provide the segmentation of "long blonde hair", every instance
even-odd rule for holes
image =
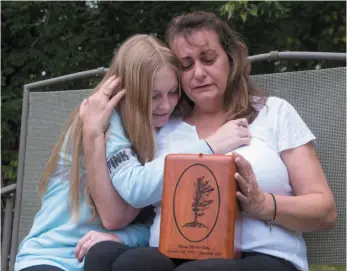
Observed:
[[[157,70],[164,66],[172,68],[177,74],[177,79],[179,80],[181,68],[179,61],[172,51],[165,46],[161,41],[154,37],[149,35],[134,35],[125,41],[115,53],[108,71],[92,93],[95,93],[107,79],[114,75],[121,77],[122,87],[127,90],[125,98],[120,103],[120,113],[125,131],[137,154],[139,160],[142,164],[153,159],[155,152],[155,139],[152,124],[152,115],[151,108],[153,79]],[[83,152],[83,124],[82,120],[79,116],[79,106],[72,113],[57,143],[52,152],[44,169],[39,185],[39,192],[41,195],[46,191],[48,182],[51,176],[55,171],[59,157],[59,153],[62,149],[66,139],[65,158],[68,153],[72,153],[72,161],[70,169],[69,199],[73,217],[75,218],[79,217],[80,198],[82,190],[80,180],[81,177],[80,172],[81,159]],[[92,208],[93,217],[97,216],[97,212],[86,185],[84,192],[86,203]]]

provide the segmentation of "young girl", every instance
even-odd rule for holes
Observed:
[[[160,127],[166,124],[179,99],[179,79],[180,64],[175,55],[156,38],[146,35],[135,35],[124,42],[112,59],[110,69],[95,89],[93,94],[79,107],[73,113],[47,163],[40,181],[39,190],[42,194],[42,207],[35,217],[31,231],[20,244],[14,270],[38,271],[43,270],[61,270],[78,271],[83,270],[84,262],[75,249],[79,240],[88,233],[95,232],[105,233],[108,239],[133,247],[148,245],[149,235],[149,223],[133,223],[127,226],[141,211],[130,206],[113,190],[101,183],[95,183],[93,160],[84,152],[95,146],[86,144],[83,151],[83,144],[92,138],[96,142],[100,139],[104,141],[100,150],[93,154],[105,164],[104,172],[98,168],[97,175],[108,179],[116,174],[120,168],[125,169],[135,159],[144,162],[153,160],[155,148],[155,127]],[[109,121],[104,122],[101,130],[84,129],[94,125],[86,118],[83,124],[81,118],[96,112],[83,110],[88,103],[92,105],[97,101],[107,101],[107,106],[102,109],[111,117],[109,129],[105,130]],[[117,199],[106,206],[101,205],[96,200],[100,197]],[[126,98],[121,102],[117,112],[113,110],[126,91]],[[94,115],[93,121],[101,121],[104,115]],[[105,156],[97,157],[102,150],[107,153],[107,163]],[[201,151],[208,148],[206,142]],[[123,146],[122,150],[117,150],[119,145]],[[145,178],[152,178],[149,174]],[[142,182],[142,176],[138,181]]]

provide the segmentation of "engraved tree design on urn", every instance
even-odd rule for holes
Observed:
[[[204,211],[213,203],[213,200],[208,199],[210,195],[215,189],[216,188],[211,187],[210,182],[209,180],[204,181],[204,176],[198,178],[197,179],[194,185],[195,189],[193,197],[192,210],[192,211],[194,215],[194,221],[184,224],[183,227],[204,228],[208,228],[207,226],[202,223],[198,222],[198,218],[206,214],[205,213]]]

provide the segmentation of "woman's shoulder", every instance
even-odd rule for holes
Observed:
[[[254,108],[258,111],[261,111],[265,109],[265,108],[269,109],[270,107],[272,108],[276,108],[281,107],[282,104],[287,102],[284,99],[276,96],[251,96],[250,99],[252,100],[252,104]]]
[[[262,109],[267,112],[267,115],[279,116],[277,115],[280,114],[292,109],[293,107],[288,101],[283,98],[275,96],[268,96],[266,99],[266,101]]]
[[[296,111],[292,105],[286,100],[280,97],[274,96],[268,96],[264,102],[260,103],[258,102],[256,105],[259,112],[257,119],[263,121],[261,122],[265,121],[272,125],[273,123],[282,122],[280,121],[287,117],[288,116],[294,115],[292,114],[297,112]]]
[[[273,108],[279,108],[283,106],[284,104],[288,104],[288,102],[284,99],[280,97],[274,96],[269,96],[266,101],[266,105]]]

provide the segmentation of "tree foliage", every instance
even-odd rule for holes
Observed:
[[[281,51],[341,52],[346,53],[346,7],[344,2],[330,1],[332,2],[306,1],[230,1],[221,6],[220,12],[225,16],[236,31],[242,33],[249,48],[249,54],[254,55],[264,53],[275,50]],[[254,73],[280,72],[287,71],[317,68],[325,68],[340,65],[345,65],[345,63],[338,63],[330,61],[281,61],[275,65],[263,63],[253,65],[252,69]]]
[[[19,143],[20,125],[23,85],[33,82],[80,71],[102,67],[107,67],[117,46],[128,37],[136,33],[154,33],[160,37],[164,36],[165,28],[172,16],[197,9],[201,9],[217,12],[221,3],[197,2],[135,2],[105,1],[99,2],[95,1],[33,2],[12,2],[2,2],[2,45],[1,49],[2,57],[1,61],[2,67],[1,75],[2,103],[2,166],[5,180],[15,182]],[[88,81],[82,83],[90,87],[95,83]],[[54,88],[61,88],[61,84]]]
[[[251,54],[265,53],[271,50],[329,51],[344,52],[346,47],[345,20],[346,10],[344,2],[279,2],[275,1],[255,2],[244,1],[218,2],[193,1],[189,2],[175,2],[91,1],[70,1],[58,2],[42,1],[22,2],[8,1],[2,2],[1,28],[2,32],[1,49],[2,56],[1,60],[2,118],[2,164],[5,180],[14,182],[19,144],[20,122],[23,85],[29,83],[58,76],[108,65],[114,51],[121,42],[131,35],[137,33],[153,33],[162,39],[168,23],[173,16],[193,10],[203,10],[212,11],[219,15],[244,36]],[[275,66],[268,64],[256,65],[252,68],[254,73],[279,71],[329,65],[328,63],[320,63],[314,62],[282,62]],[[96,83],[92,80],[81,83],[90,87]],[[73,82],[73,87],[80,84]]]

